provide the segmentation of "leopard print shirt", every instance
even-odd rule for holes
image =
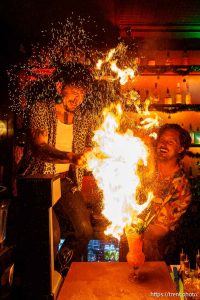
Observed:
[[[54,100],[49,101],[37,101],[32,107],[30,113],[29,126],[29,130],[35,130],[39,129],[48,131],[48,142],[51,146],[55,147],[56,139],[56,134],[57,122],[55,104]],[[74,116],[73,131],[73,143],[72,148],[74,153],[78,154],[82,153],[85,149],[85,147],[92,147],[92,138],[94,126],[94,115],[90,111],[82,110],[80,107],[76,109]],[[31,149],[31,144],[29,140],[25,149],[25,152],[20,165],[19,169],[19,173],[25,176],[29,175],[44,174],[55,174],[55,164],[45,162],[35,156],[34,155]],[[72,172],[73,191],[81,190],[82,186],[82,182],[84,171],[83,169],[71,165]]]

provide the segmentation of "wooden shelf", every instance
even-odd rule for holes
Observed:
[[[184,104],[173,104],[169,105],[163,104],[153,104],[149,106],[149,111],[157,111],[169,113],[174,113],[184,111],[193,111],[200,112],[200,104],[192,104],[188,105]],[[125,108],[126,111],[131,111],[136,112],[135,106],[133,105],[126,105]]]
[[[147,76],[150,75],[173,75],[171,76],[178,75],[182,75],[180,76],[189,75],[196,75],[200,76],[200,65],[157,65],[153,66],[147,65],[140,65],[137,70],[138,74]]]

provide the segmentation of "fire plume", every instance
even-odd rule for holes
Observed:
[[[111,70],[115,73],[117,74],[117,78],[121,79],[119,80],[121,85],[123,85],[127,82],[130,77],[131,80],[134,76],[134,70],[130,68],[126,68],[123,70],[117,67],[117,65],[115,61],[111,63]]]
[[[155,117],[150,117],[146,118],[140,123],[142,128],[145,129],[153,128],[154,127],[158,127],[159,125],[159,123],[157,114],[155,114]]]
[[[141,139],[133,135],[132,131],[130,130],[123,134],[119,132],[119,127],[122,111],[120,104],[119,104],[103,111],[104,121],[101,127],[95,132],[94,141],[96,145],[88,155],[87,160],[88,169],[92,171],[99,187],[103,191],[104,205],[102,212],[110,222],[105,234],[111,235],[119,239],[122,234],[126,226],[133,226],[142,220],[137,217],[150,203],[152,195],[149,195],[148,200],[142,205],[138,205],[136,198],[136,190],[140,183],[140,179],[137,174],[138,163],[139,164],[147,165],[148,151],[145,145]]]
[[[96,64],[96,68],[97,70],[101,70],[103,67],[107,69],[107,72],[109,75],[110,71],[111,71],[116,74],[116,78],[113,77],[112,80],[116,80],[119,79],[121,85],[124,85],[129,79],[133,79],[135,75],[135,70],[129,67],[126,67],[122,69],[117,66],[117,63],[120,57],[123,56],[127,49],[128,48],[121,43],[117,46],[117,47],[110,50],[109,51],[106,56],[105,59],[99,59],[97,63]],[[136,69],[136,64],[135,67]]]

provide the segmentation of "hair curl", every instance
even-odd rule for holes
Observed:
[[[79,63],[75,62],[69,62],[64,65],[60,66],[54,74],[54,79],[55,81],[59,81],[63,83],[63,87],[67,85],[71,85],[82,88],[87,89],[88,89],[93,82],[93,77],[91,74],[89,69],[85,66]]]

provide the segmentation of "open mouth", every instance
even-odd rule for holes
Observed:
[[[166,148],[160,147],[159,150],[161,153],[167,153],[168,151],[168,149]]]

